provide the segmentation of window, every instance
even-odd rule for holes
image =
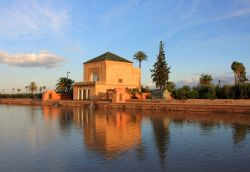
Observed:
[[[122,94],[119,94],[119,101],[122,101]]]
[[[93,72],[91,76],[91,81],[98,81],[99,80],[99,76],[98,73]]]
[[[122,79],[118,79],[118,82],[121,83],[124,81]]]

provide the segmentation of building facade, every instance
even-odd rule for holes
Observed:
[[[83,66],[83,82],[78,82],[74,84],[73,91],[73,100],[101,100],[112,99],[109,97],[109,93],[113,91],[118,88],[140,88],[140,82],[141,70],[138,68],[133,66],[132,62],[110,52],[107,52],[103,54],[84,63]]]

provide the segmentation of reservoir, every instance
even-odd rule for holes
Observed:
[[[0,171],[23,171],[27,172],[32,171],[109,171],[129,172],[136,171],[226,171],[249,171],[250,167],[250,114],[246,114],[183,112],[151,111],[147,110],[140,111],[130,110],[122,110],[94,109],[75,107],[65,107],[0,105]]]

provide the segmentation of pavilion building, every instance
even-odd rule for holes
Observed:
[[[103,100],[110,99],[109,93],[117,89],[134,88],[140,88],[140,80],[141,72],[140,68],[134,67],[132,62],[128,60],[110,52],[106,52],[106,53],[87,61],[83,65],[83,82],[78,82],[74,84],[73,89],[73,100]],[[119,94],[121,100],[122,98],[123,94]]]

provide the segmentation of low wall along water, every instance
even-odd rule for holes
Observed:
[[[70,100],[48,101],[43,101],[39,99],[0,99],[0,104],[19,105],[26,105],[49,106],[69,106],[86,107],[88,108],[93,107],[97,108],[118,109],[123,109],[146,110],[154,110],[177,111],[186,111],[193,112],[197,111],[204,112],[221,112],[250,113],[250,100],[243,100],[221,99],[208,100],[206,99],[199,99],[177,100],[166,101],[160,100],[131,100],[127,102],[123,103],[112,103],[108,101],[78,101]]]

